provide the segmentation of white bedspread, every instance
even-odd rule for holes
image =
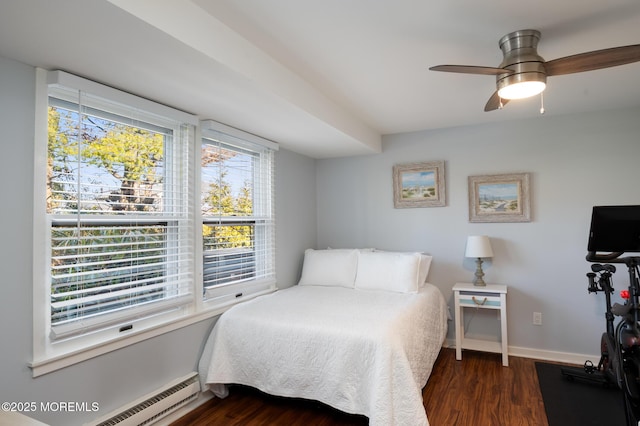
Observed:
[[[426,383],[445,337],[447,326],[447,308],[441,291],[427,283],[418,294],[406,294],[381,291],[368,291],[336,287],[296,286],[237,305],[223,314],[216,324],[205,346],[199,369],[202,379],[219,398],[229,395],[225,384],[237,383],[251,386],[273,395],[311,399],[320,401],[345,412],[366,415],[371,425],[390,426],[411,426],[428,425],[421,392]]]

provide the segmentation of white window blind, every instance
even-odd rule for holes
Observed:
[[[52,340],[75,336],[114,326],[128,328],[134,320],[177,309],[193,300],[194,258],[193,254],[194,228],[190,209],[189,142],[193,135],[193,125],[178,112],[162,115],[166,108],[135,97],[135,106],[78,89],[87,81],[76,77],[79,84],[74,87],[62,86],[59,81],[49,86],[47,190],[47,216],[50,227],[50,336]],[[62,81],[77,81],[64,73]],[[122,100],[133,96],[121,94]],[[145,103],[152,105],[145,110]],[[106,88],[106,94],[114,90]]]
[[[222,126],[205,126],[202,131],[203,135],[201,150],[201,203],[203,246],[203,283],[205,300],[223,304],[250,295],[273,288],[275,284],[274,152],[276,145],[268,142],[264,144],[250,140],[254,135],[245,135],[240,131]]]

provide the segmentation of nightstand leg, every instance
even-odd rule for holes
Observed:
[[[506,302],[506,294],[501,294],[501,334],[502,356],[502,362],[503,366],[508,366],[509,361],[508,360],[508,352],[507,329],[507,325]]]
[[[456,355],[456,360],[462,360],[462,341],[464,334],[463,319],[463,315],[462,310],[460,306],[459,299],[459,294],[456,294],[454,303],[455,319]]]

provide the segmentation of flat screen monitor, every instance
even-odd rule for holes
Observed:
[[[640,252],[640,205],[625,205],[621,206],[593,206],[591,223],[588,244],[588,251],[593,252]]]

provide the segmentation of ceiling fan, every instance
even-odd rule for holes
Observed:
[[[499,41],[499,46],[503,53],[503,61],[497,68],[493,67],[462,65],[441,65],[430,67],[429,70],[471,74],[496,75],[497,89],[485,105],[485,111],[491,111],[501,108],[512,99],[521,99],[539,94],[545,89],[547,77],[588,71],[617,66],[640,61],[640,44],[617,47],[578,54],[549,61],[545,61],[537,52],[537,45],[540,38],[540,31],[528,29],[516,31],[503,36]]]

